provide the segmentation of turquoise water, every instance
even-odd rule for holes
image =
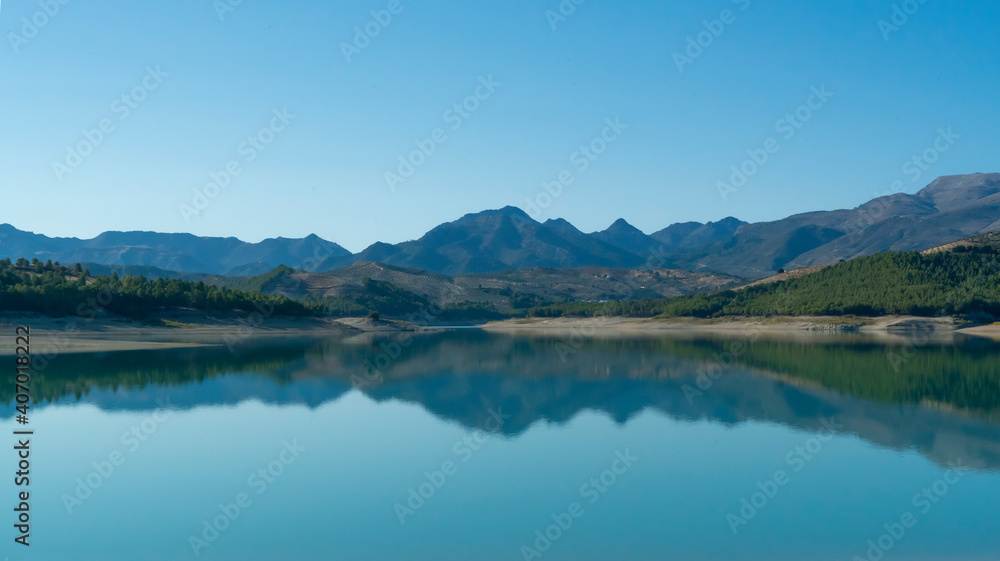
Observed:
[[[555,560],[851,560],[856,556],[904,560],[1000,560],[1000,428],[996,414],[997,348],[977,341],[920,347],[898,371],[884,365],[893,348],[857,341],[816,345],[757,341],[731,358],[732,343],[720,340],[577,340],[522,338],[459,332],[421,338],[395,349],[393,338],[244,345],[233,354],[224,348],[59,356],[34,379],[36,393],[48,401],[33,408],[31,548],[4,545],[3,554],[19,559],[436,560],[550,559]],[[6,412],[0,424],[7,435],[18,427]],[[13,504],[15,487],[7,482],[2,505]],[[366,374],[364,363],[386,365],[381,373]],[[942,372],[939,364],[961,365],[960,372]],[[10,472],[14,466],[10,451],[1,459]]]

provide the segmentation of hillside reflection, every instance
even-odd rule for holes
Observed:
[[[60,355],[32,379],[37,404],[88,402],[107,410],[147,410],[163,399],[178,408],[233,404],[252,399],[268,403],[318,406],[359,390],[376,401],[397,400],[418,404],[435,416],[473,429],[484,427],[492,409],[511,416],[499,430],[514,438],[538,422],[564,423],[584,410],[602,411],[621,424],[648,408],[678,420],[707,420],[729,424],[758,421],[779,423],[806,430],[818,430],[822,419],[834,417],[845,429],[877,445],[898,449],[915,449],[937,463],[961,456],[970,467],[1000,469],[1000,344],[971,339],[907,349],[854,340],[820,343],[757,341],[738,346],[724,339],[621,338],[588,340],[498,335],[469,331],[415,337],[409,345],[395,346],[396,337],[244,344],[233,353],[221,348]],[[0,401],[11,403],[13,387],[0,388]],[[365,364],[386,366],[373,375]]]

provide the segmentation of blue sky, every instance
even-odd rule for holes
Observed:
[[[153,230],[258,239],[316,234],[357,251],[376,241],[397,242],[417,237],[441,222],[484,209],[541,203],[533,216],[566,218],[585,231],[602,230],[620,216],[649,233],[679,221],[739,218],[756,222],[816,209],[850,208],[895,189],[913,193],[939,175],[1000,171],[1000,116],[995,102],[1000,83],[1000,6],[993,2],[847,0],[817,3],[754,0],[672,1],[542,0],[535,2],[424,0],[328,2],[238,0],[178,0],[160,3],[65,0],[4,1],[0,9],[0,28],[6,40],[0,51],[0,182],[5,198],[3,222],[48,235],[91,237],[104,230]],[[719,188],[746,159],[768,155],[738,189]],[[420,148],[430,155],[416,154],[411,176],[400,175],[400,160]]]

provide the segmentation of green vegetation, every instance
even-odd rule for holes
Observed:
[[[510,307],[515,310],[524,310],[532,308],[550,305],[553,301],[544,297],[534,294],[517,292],[508,287],[494,291],[494,292],[509,299]],[[489,292],[492,290],[488,289],[483,292]]]
[[[988,317],[1000,316],[1000,252],[981,246],[973,250],[925,255],[915,252],[888,252],[841,263],[802,277],[735,290],[666,299],[600,303],[577,302],[532,309],[529,314],[542,317],[616,315],[640,317],[697,317],[797,315],[843,315],[876,316],[894,314],[929,316],[961,314]]]
[[[1000,403],[1000,363],[995,355],[996,345],[988,345],[976,350],[972,344],[956,347],[942,345],[882,347],[878,345],[802,345],[790,353],[787,345],[770,342],[757,342],[740,362],[753,368],[782,373],[792,377],[811,381],[841,393],[889,403],[939,403],[958,409],[985,412],[995,411]]]
[[[465,302],[441,308],[434,306],[428,298],[400,288],[388,282],[364,278],[362,282],[363,291],[346,296],[308,300],[309,306],[315,314],[335,317],[384,316],[395,317],[416,315],[441,320],[458,320],[499,319],[510,317],[480,303]]]
[[[225,284],[230,288],[246,292],[255,292],[264,293],[266,289],[275,285],[280,281],[286,279],[294,270],[290,268],[282,265],[265,274],[244,278],[240,278],[233,282]]]
[[[112,390],[137,390],[151,387],[174,387],[232,374],[253,374],[271,379],[281,384],[286,384],[292,381],[284,367],[303,356],[303,349],[292,346],[274,346],[242,345],[231,351],[226,346],[180,349],[163,349],[155,351],[124,351],[110,354],[98,353],[77,353],[69,360],[59,356],[51,356],[47,359],[41,355],[33,357],[32,395],[35,404],[50,403],[69,396],[79,400],[93,389]],[[13,384],[2,384],[0,388],[0,403],[9,404],[15,401],[15,388]],[[65,340],[65,336],[56,335],[49,341],[60,342]],[[149,358],[155,353],[155,361]]]
[[[171,308],[250,311],[274,307],[275,315],[361,317],[376,313],[383,317],[423,316],[444,320],[500,319],[527,315],[541,317],[578,316],[686,317],[713,318],[728,316],[877,316],[893,314],[924,316],[962,315],[985,322],[1000,316],[1000,250],[988,245],[961,245],[951,251],[924,255],[916,252],[889,252],[844,262],[801,277],[734,290],[664,299],[598,302],[571,301],[556,303],[538,296],[516,292],[507,287],[494,292],[510,301],[511,309],[499,310],[487,303],[469,301],[438,308],[427,295],[420,295],[388,282],[364,278],[359,286],[336,297],[308,298],[303,303],[278,295],[264,295],[260,292],[278,290],[293,270],[286,267],[224,287],[174,279],[147,280],[144,276],[90,276],[89,271],[36,260],[19,259],[15,265],[8,260],[0,261],[0,309],[67,315],[77,314],[80,306],[102,293],[114,295],[104,309],[130,317],[144,317],[157,310]]]
[[[494,308],[480,302],[471,302],[467,301],[448,306],[442,309],[436,310],[436,317],[441,320],[458,321],[496,320],[514,317],[523,317],[523,314],[511,314],[498,311]]]
[[[15,264],[8,259],[0,261],[0,309],[11,311],[36,312],[55,316],[90,315],[101,309],[135,319],[144,319],[156,311],[183,308],[205,311],[265,311],[276,316],[389,317],[422,316],[444,320],[500,319],[507,316],[481,304],[467,302],[439,309],[425,297],[415,294],[387,282],[364,278],[361,291],[341,297],[314,298],[301,302],[279,295],[265,295],[260,292],[285,279],[293,270],[282,266],[267,274],[243,280],[226,288],[198,282],[162,278],[152,281],[141,275],[119,277],[116,271],[109,275],[93,276],[78,264],[71,268],[56,264],[21,258]],[[160,320],[156,325],[171,325]]]
[[[381,316],[400,316],[413,314],[431,306],[430,302],[425,298],[395,286],[387,282],[364,278],[362,282],[363,291],[348,296],[334,297],[327,297],[309,300],[310,308],[318,315],[327,315],[335,317],[352,317],[365,316],[371,313],[377,313]]]
[[[980,248],[982,247],[1000,249],[1000,231],[994,231],[964,239],[959,242],[959,246],[952,250],[955,251],[969,250],[971,248]]]
[[[565,339],[536,337],[501,337],[472,332],[421,337],[385,374],[401,381],[421,380],[431,364],[433,373],[457,371],[503,358],[503,364],[516,365],[509,383],[527,383],[516,395],[538,396],[539,384],[546,379],[558,381],[560,404],[573,397],[585,399],[597,364],[612,375],[605,383],[642,383],[648,392],[681,392],[680,386],[696,384],[697,366],[733,359],[716,382],[734,389],[741,387],[742,371],[748,368],[768,373],[783,383],[816,384],[842,394],[885,403],[934,404],[965,411],[995,421],[1000,420],[1000,344],[980,339],[959,339],[952,345],[883,345],[850,341],[814,344],[763,339],[746,342],[735,355],[733,341],[722,338],[683,340],[669,338],[619,339],[583,339],[571,354],[558,351]],[[86,394],[93,389],[134,389],[179,386],[229,374],[258,374],[283,385],[299,378],[297,369],[334,360],[337,368],[323,368],[326,377],[342,380],[345,391],[350,380],[379,349],[377,340],[369,346],[328,340],[308,343],[239,346],[234,353],[223,347],[160,350],[155,352],[129,351],[108,354],[86,353],[76,355],[68,362],[56,357],[45,363],[39,354],[32,389],[38,404]],[[14,402],[14,385],[0,385],[0,403]],[[715,396],[734,396],[712,390],[702,397],[710,401]],[[469,376],[470,384],[491,376]],[[814,410],[807,405],[801,412],[809,416]],[[758,406],[755,395],[746,403]]]
[[[734,365],[785,376],[792,380],[811,382],[841,393],[885,403],[931,403],[944,404],[952,408],[994,415],[1000,406],[1000,361],[997,343],[975,339],[962,340],[952,345],[933,344],[919,345],[887,345],[851,342],[833,343],[799,343],[761,339],[747,343],[733,360]],[[636,352],[635,347],[649,347],[666,356],[674,356],[711,363],[721,356],[731,356],[732,341],[724,338],[705,338],[692,341],[665,339],[637,343],[628,341],[598,340],[588,342],[589,347],[626,354]]]
[[[174,308],[189,308],[197,310],[238,311],[248,312],[266,310],[276,315],[304,316],[310,313],[303,304],[281,296],[269,296],[175,279],[150,281],[143,276],[90,276],[87,270],[71,270],[61,265],[34,260],[30,263],[22,258],[13,265],[9,259],[0,260],[0,310],[38,312],[54,315],[94,314],[99,308],[131,318],[144,318],[158,310]]]

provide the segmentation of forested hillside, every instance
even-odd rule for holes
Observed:
[[[158,311],[181,308],[217,312],[235,311],[264,313],[277,316],[356,317],[376,314],[391,317],[427,317],[442,320],[466,320],[501,319],[507,316],[493,309],[466,302],[439,308],[420,296],[389,283],[365,278],[360,290],[344,297],[307,297],[301,302],[282,295],[267,295],[260,292],[261,288],[292,270],[285,268],[276,269],[273,274],[249,279],[234,288],[220,287],[204,283],[162,278],[151,281],[142,276],[94,275],[77,264],[72,270],[56,262],[28,261],[22,258],[13,264],[9,259],[0,260],[0,310],[44,313],[55,316],[89,315],[103,311],[141,320]]]
[[[661,315],[698,317],[796,315],[850,315],[873,316],[896,314],[931,316],[959,314],[988,314],[1000,317],[1000,252],[991,247],[963,247],[951,252],[924,254],[916,252],[889,252],[841,263],[802,277],[747,288],[661,300],[647,300],[631,302],[587,303],[580,302],[556,305],[532,310],[531,315],[550,317],[564,316],[620,315],[646,317]]]
[[[598,302],[578,301],[539,306],[546,301],[530,297],[514,308],[502,310],[476,302],[460,302],[440,307],[425,297],[385,281],[364,278],[358,288],[335,297],[308,295],[300,302],[281,295],[264,295],[258,291],[290,274],[292,269],[282,269],[229,288],[176,279],[149,280],[142,276],[93,276],[79,266],[71,270],[57,263],[0,260],[0,310],[33,311],[56,315],[74,315],[87,301],[98,301],[102,309],[130,317],[144,317],[158,310],[178,307],[199,310],[270,310],[279,315],[343,317],[376,313],[386,317],[434,316],[440,319],[480,320],[529,315],[541,317],[611,315],[645,317],[801,316],[964,315],[987,321],[1000,316],[1000,250],[989,245],[960,245],[937,253],[889,252],[845,262],[799,277],[733,290],[663,299]],[[523,296],[510,292],[507,297]]]
[[[311,313],[304,304],[278,295],[268,295],[212,286],[203,283],[161,278],[151,282],[143,276],[94,276],[78,265],[73,270],[53,262],[29,261],[22,258],[13,263],[8,259],[0,260],[0,310],[27,311],[66,316],[93,313],[100,309],[134,318],[142,318],[159,309],[172,308],[189,308],[197,310],[242,311],[250,312],[264,310],[271,314],[303,316]]]

